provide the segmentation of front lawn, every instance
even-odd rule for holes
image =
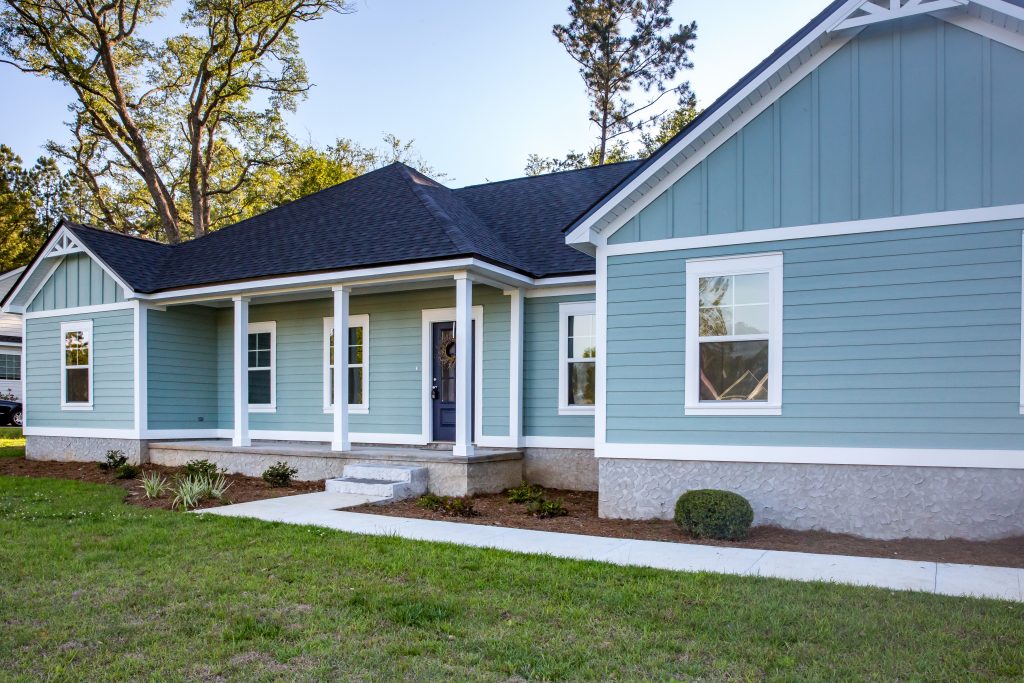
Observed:
[[[123,505],[121,488],[70,481],[0,477],[0,672],[15,680],[226,680],[329,679],[356,680],[686,679],[737,680],[972,680],[1017,678],[1024,675],[1024,607],[1013,603],[706,574],[689,574],[570,561],[228,518],[178,514]]]
[[[2,427],[0,430],[0,457],[20,457],[24,455],[25,440],[21,428],[11,427]]]

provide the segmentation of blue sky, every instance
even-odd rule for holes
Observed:
[[[588,105],[575,64],[551,35],[551,26],[566,19],[567,0],[445,0],[433,3],[410,0],[355,0],[356,13],[334,16],[301,28],[302,51],[315,87],[288,122],[295,136],[323,145],[345,136],[367,145],[376,145],[385,132],[416,141],[416,148],[430,165],[448,174],[447,185],[458,186],[520,176],[529,153],[558,157],[570,149],[585,150],[593,144],[594,131],[587,121]],[[672,11],[677,22],[698,21],[694,68],[686,75],[703,106],[712,101],[825,6],[827,0],[788,0],[772,3],[749,0],[676,0]],[[69,94],[61,85],[0,65],[0,88],[11,100],[0,111],[1,140],[29,162],[38,156],[46,139],[64,140]],[[167,23],[171,25],[179,12],[170,10]]]

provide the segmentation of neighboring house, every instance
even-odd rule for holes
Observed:
[[[739,491],[753,503],[757,522],[869,535],[989,538],[1024,532],[1024,382],[1022,378],[1022,236],[1024,228],[1024,5],[1017,0],[836,1],[648,160],[451,190],[397,163],[184,245],[170,247],[66,223],[51,237],[4,303],[6,311],[25,312],[27,333],[27,428],[29,457],[97,458],[110,446],[171,461],[199,452],[244,472],[302,452],[293,442],[306,441],[304,474],[331,475],[331,458],[429,462],[435,490],[468,492],[498,488],[523,477],[545,485],[599,490],[601,514],[612,517],[669,517],[676,497],[686,489],[710,487]],[[450,441],[450,450],[370,448],[364,444],[421,446]],[[347,339],[345,361],[336,363],[331,339]],[[208,439],[170,446],[155,440]],[[473,343],[455,346],[469,328]]]
[[[22,393],[21,370],[22,344],[22,320],[20,315],[9,313],[0,313],[0,397],[12,396],[17,399],[21,398]],[[24,270],[24,267],[0,274],[0,300],[7,295]]]

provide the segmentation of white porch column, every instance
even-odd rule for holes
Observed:
[[[468,456],[474,454],[472,416],[473,398],[472,375],[474,364],[473,352],[474,346],[472,316],[473,309],[472,294],[473,283],[467,273],[455,274],[456,286],[456,318],[455,323],[457,344],[456,349],[456,429],[453,453],[457,456]]]
[[[247,297],[237,296],[233,298],[234,310],[233,343],[234,391],[233,395],[234,415],[234,425],[232,441],[232,446],[239,447],[246,447],[252,445],[249,434],[248,409],[248,343],[249,301]]]
[[[509,290],[511,313],[510,356],[509,433],[514,447],[519,448],[522,444],[522,424],[523,402],[522,398],[523,362],[524,300],[522,289]]]
[[[333,315],[334,361],[333,373],[334,381],[333,404],[333,425],[332,450],[340,452],[352,450],[349,435],[348,372],[350,289],[344,286],[333,287]]]

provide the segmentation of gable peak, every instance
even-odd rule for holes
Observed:
[[[873,24],[892,20],[919,14],[923,14],[964,7],[968,4],[968,0],[863,0],[838,17],[830,30],[835,31],[858,28]]]

